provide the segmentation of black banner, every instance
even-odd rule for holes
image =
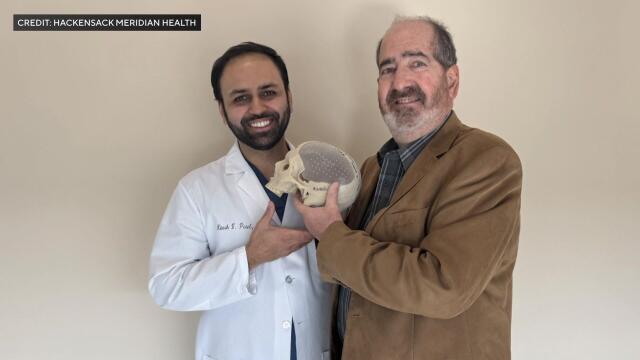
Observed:
[[[32,14],[13,14],[13,31],[20,31],[201,31],[201,14],[161,14],[155,15],[143,14]]]

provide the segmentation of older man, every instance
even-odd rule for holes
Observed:
[[[296,205],[304,217],[307,228],[319,241],[317,257],[320,271],[324,279],[343,285],[338,296],[335,325],[337,349],[345,359],[510,359],[510,338],[512,275],[517,252],[522,171],[518,157],[508,144],[496,136],[462,124],[452,109],[459,85],[459,74],[454,44],[446,28],[438,22],[425,18],[397,18],[379,43],[377,54],[379,107],[392,136],[376,155],[366,160],[362,167],[363,179],[362,191],[344,224],[336,207],[337,186],[331,185],[326,206],[319,208],[307,208],[297,201]]]

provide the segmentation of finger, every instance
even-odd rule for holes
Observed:
[[[292,239],[292,240],[289,244],[289,248],[291,252],[295,251],[303,247],[309,243],[313,238],[313,236],[309,234],[308,235],[302,235],[298,237]]]
[[[289,253],[290,253],[294,252],[303,247],[307,244],[308,244],[308,240],[307,242],[293,243],[293,245],[289,247]]]
[[[303,231],[300,237],[300,241],[304,243],[308,243],[310,241],[314,238],[312,234],[311,233],[307,231]]]
[[[306,239],[308,238],[310,240],[312,237],[311,233],[306,230],[298,229],[281,228],[285,231],[286,231],[284,235],[295,238]]]
[[[327,196],[325,204],[325,207],[329,206],[333,206],[338,207],[338,200],[339,186],[339,182],[333,182],[330,186],[327,192]]]
[[[289,239],[294,239],[294,241],[303,243],[303,244],[308,242],[312,240],[313,239],[313,235],[307,231],[305,230],[281,228],[277,229],[283,231],[282,236],[282,238]]]
[[[263,215],[259,221],[258,224],[259,225],[263,224],[266,225],[270,224],[272,218],[275,211],[275,206],[271,200],[268,204],[266,209]]]

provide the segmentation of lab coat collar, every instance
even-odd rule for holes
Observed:
[[[240,194],[241,199],[244,204],[246,209],[249,213],[256,212],[255,216],[263,213],[268,203],[269,199],[262,185],[241,152],[237,141],[235,141],[225,158],[225,174],[232,177],[231,181],[236,183],[238,187],[242,190]],[[273,223],[280,225],[280,220],[274,212]],[[287,210],[285,210],[284,223],[288,222]],[[287,141],[287,143],[290,149],[294,148],[293,144]],[[289,209],[293,205],[288,202],[285,209]]]
[[[244,158],[239,148],[238,142],[235,141],[225,157],[225,174],[236,174],[240,173],[251,172],[251,169],[247,162]]]
[[[244,173],[249,172],[253,174],[253,171],[240,151],[238,141],[236,140],[228,152],[225,158],[225,174],[231,174]],[[292,143],[285,139],[288,145],[289,149],[293,149],[295,147]]]

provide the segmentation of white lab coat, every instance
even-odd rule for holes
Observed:
[[[198,328],[196,347],[196,360],[290,359],[291,319],[295,321],[298,360],[314,360],[329,359],[332,286],[320,280],[316,262],[316,251],[314,242],[283,258],[259,265],[249,272],[245,248],[253,228],[264,212],[269,200],[262,186],[235,143],[226,156],[191,172],[180,181],[170,201],[158,230],[151,256],[149,290],[155,302],[165,309],[184,311],[203,311]],[[281,225],[290,228],[304,228],[302,217],[295,208],[289,195]],[[280,224],[278,217],[274,214],[273,223]]]

